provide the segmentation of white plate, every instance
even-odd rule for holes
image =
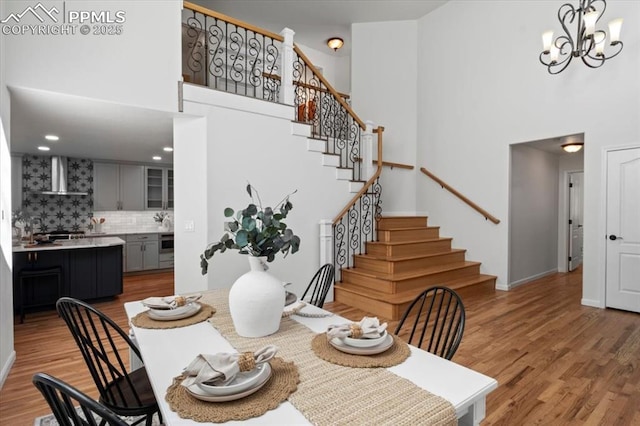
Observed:
[[[234,394],[242,392],[254,386],[266,376],[268,377],[271,373],[271,368],[268,363],[264,363],[257,366],[254,370],[247,372],[239,372],[233,380],[227,385],[222,386],[208,385],[204,383],[198,383],[197,385],[202,391],[208,395],[217,396],[222,396]]]
[[[349,346],[363,348],[376,346],[382,343],[385,339],[387,335],[386,329],[379,338],[367,339],[369,338],[362,338],[358,339],[347,337],[344,338],[344,343]]]
[[[360,355],[373,355],[381,353],[389,349],[393,345],[394,341],[393,337],[389,334],[387,334],[383,342],[376,346],[364,348],[353,347],[346,344],[339,338],[334,338],[328,341],[333,347],[341,351],[349,354]]]
[[[198,303],[193,303],[175,309],[169,310],[160,310],[150,309],[147,311],[149,318],[160,321],[168,321],[182,319],[187,318],[196,314],[201,310],[201,305]]]
[[[140,302],[146,307],[158,310],[166,310],[171,309],[171,304],[176,296],[167,296],[165,297],[148,297]],[[183,296],[187,304],[195,302],[200,299],[203,295],[199,294],[195,294],[187,296]]]
[[[271,375],[271,369],[269,365],[268,372],[270,374],[266,375],[253,386],[246,390],[235,394],[219,396],[207,394],[197,385],[193,385],[186,387],[188,393],[197,399],[208,402],[225,402],[240,399],[250,395],[256,392],[266,384]]]

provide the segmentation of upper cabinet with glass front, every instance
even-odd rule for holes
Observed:
[[[174,207],[173,170],[168,168],[150,167],[146,167],[145,205],[145,208],[149,210],[172,210]]]

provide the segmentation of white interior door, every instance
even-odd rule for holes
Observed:
[[[607,230],[606,263],[606,306],[640,313],[640,148],[635,148],[608,152],[607,157]]]
[[[573,271],[582,263],[583,243],[583,187],[584,172],[574,172],[569,174],[569,180],[570,184],[569,193],[569,259],[568,270]]]

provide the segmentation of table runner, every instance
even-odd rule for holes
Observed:
[[[278,356],[296,363],[300,374],[300,382],[297,390],[288,399],[311,423],[319,425],[349,425],[363,423],[373,424],[404,425],[426,424],[433,425],[457,425],[457,420],[454,407],[446,400],[427,391],[383,368],[362,369],[339,366],[318,358],[311,349],[311,341],[316,334],[305,326],[289,318],[283,318],[278,333],[262,338],[245,338],[236,334],[228,309],[228,289],[219,289],[203,295],[205,302],[217,305],[217,314],[208,321],[239,351],[253,351],[268,344],[273,344],[279,347]]]

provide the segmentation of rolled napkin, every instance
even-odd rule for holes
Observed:
[[[336,325],[331,325],[328,327],[327,334],[328,338],[332,338],[336,337],[341,338],[349,337],[353,338],[370,339],[381,337],[387,327],[387,323],[380,324],[380,323],[377,317],[364,317],[360,322]]]
[[[199,383],[206,383],[210,385],[219,386],[225,385],[232,381],[239,372],[244,371],[252,371],[258,365],[267,362],[273,358],[277,352],[278,348],[272,345],[268,345],[255,352],[233,353],[201,354],[196,357],[183,371],[188,377],[183,380],[182,385],[186,387]]]
[[[183,306],[187,304],[192,303],[200,299],[203,296],[199,293],[186,296],[176,295],[172,296],[160,297],[149,297],[143,300],[142,301],[143,305],[150,308],[159,309],[174,309],[178,307]]]

